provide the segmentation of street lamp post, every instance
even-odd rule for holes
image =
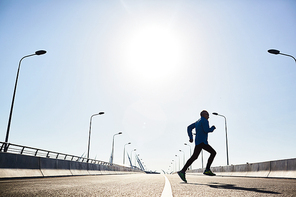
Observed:
[[[228,143],[227,130],[227,126],[226,117],[222,115],[215,112],[212,114],[215,115],[219,116],[224,117],[225,121],[225,127],[226,141],[226,147],[227,161],[227,165],[229,165],[229,161],[228,150]]]
[[[183,152],[183,167],[185,164],[185,152],[181,150],[178,151]]]
[[[110,159],[109,163],[113,164],[114,152],[114,137],[117,135],[119,135],[123,133],[121,132],[118,133],[113,135],[112,148]]]
[[[131,144],[131,142],[128,143],[124,145],[123,159],[123,164],[125,164],[125,146]]]
[[[288,56],[294,59],[294,60],[296,64],[296,60],[295,57],[294,57],[291,55],[286,54],[282,53],[279,52],[281,51],[274,49],[269,49],[268,51],[269,53],[277,55],[278,54],[286,56]]]
[[[180,157],[178,155],[174,155],[179,158],[179,165],[178,172],[180,169]]]
[[[99,115],[103,115],[104,113],[105,112],[100,112],[96,114],[93,114],[90,118],[89,134],[88,146],[87,159],[87,163],[89,159],[90,145],[91,130],[91,126],[92,120],[93,117]]]
[[[22,60],[25,58],[36,55],[42,55],[46,53],[46,51],[44,50],[41,50],[37,51],[33,54],[22,57],[20,61],[19,62],[15,84],[13,95],[11,107],[10,112],[8,123],[6,136],[5,141],[6,144],[5,145],[4,152],[7,152],[8,147],[7,143],[8,143],[9,134],[11,122],[13,110],[15,97],[16,91],[18,80],[20,68]]]

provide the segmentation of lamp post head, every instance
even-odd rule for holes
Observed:
[[[268,52],[272,54],[276,54],[276,55],[280,53],[280,51],[275,49],[269,49]]]
[[[120,134],[122,134],[122,132],[117,133]]]
[[[184,143],[184,145],[187,145],[187,143]]]
[[[218,115],[218,113],[214,112],[215,113],[211,113],[214,115]]]
[[[103,115],[105,113],[103,112],[99,112],[99,115]]]
[[[44,50],[38,50],[40,51],[36,51],[35,54],[38,55],[42,55],[46,53],[46,51]]]
[[[130,144],[131,144],[131,142],[127,143]]]

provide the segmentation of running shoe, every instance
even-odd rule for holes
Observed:
[[[213,173],[210,169],[206,169],[203,174],[206,175],[211,176],[215,176],[217,175]]]
[[[185,177],[185,172],[180,171],[178,172],[177,172],[180,178],[186,183],[187,183],[187,181]]]

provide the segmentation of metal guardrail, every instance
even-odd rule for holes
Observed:
[[[31,156],[49,158],[59,159],[63,160],[76,161],[86,163],[98,164],[108,166],[117,166],[117,165],[102,161],[93,159],[90,159],[83,157],[67,154],[51,151],[35,148],[27,146],[19,145],[10,143],[2,142],[0,140],[0,152],[6,152],[16,154],[26,155]]]

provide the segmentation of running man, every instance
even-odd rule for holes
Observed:
[[[205,110],[203,110],[200,114],[201,118],[196,122],[188,126],[187,129],[188,134],[189,138],[189,142],[192,143],[193,139],[192,131],[195,127],[196,133],[195,142],[195,146],[193,154],[188,160],[182,170],[178,172],[178,174],[182,180],[186,183],[187,183],[186,176],[185,178],[185,173],[188,168],[198,157],[202,149],[203,149],[210,153],[210,157],[209,157],[206,168],[203,174],[211,176],[215,176],[215,175],[210,169],[212,163],[216,154],[216,152],[208,143],[208,134],[209,132],[213,132],[216,128],[215,126],[209,127],[209,123],[208,121],[209,117],[209,113]]]

